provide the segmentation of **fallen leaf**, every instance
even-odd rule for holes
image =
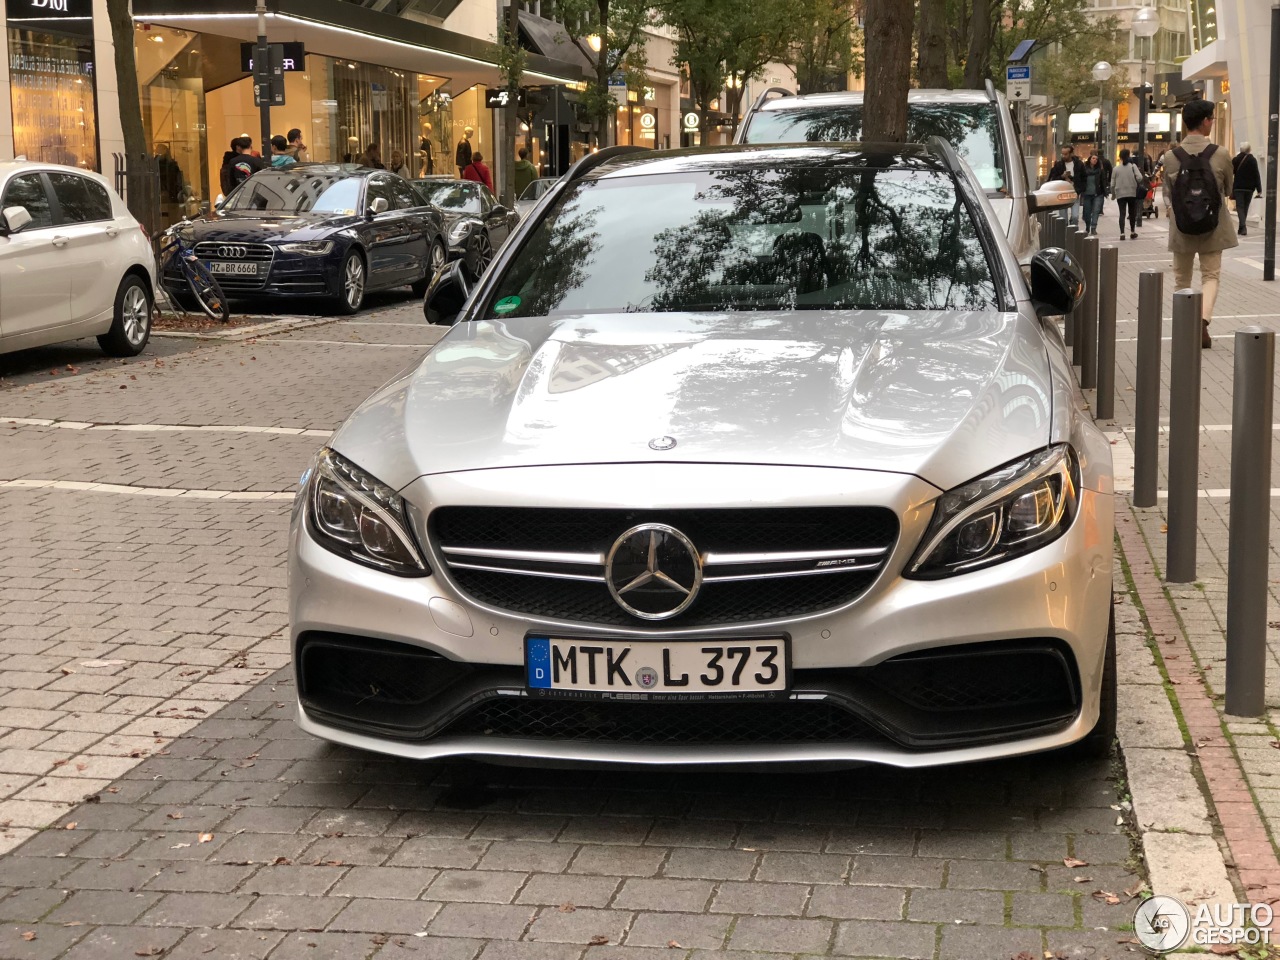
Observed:
[[[1093,891],[1092,898],[1100,902],[1103,902],[1109,905],[1117,905],[1121,902],[1119,897],[1112,892],[1103,890]]]
[[[292,865],[292,859],[283,856],[279,856],[273,860],[272,865],[278,866],[283,865]]]
[[[166,814],[166,819],[177,820],[184,819],[184,814],[180,812],[174,812]]]
[[[78,827],[78,822],[73,821],[66,824],[64,829],[69,830],[74,830]]]
[[[565,902],[558,907],[559,912],[564,913],[572,913],[576,911],[576,906],[570,902]]]
[[[119,794],[119,787],[106,787],[106,792],[113,794]]]
[[[1045,867],[1037,864],[1031,864],[1028,869],[1043,874],[1047,872]]]
[[[1092,882],[1093,878],[1084,876],[1078,876],[1073,878],[1074,882],[1079,883],[1085,883]]]
[[[1072,857],[1068,857],[1063,859],[1064,866],[1073,869],[1089,865],[1088,862]]]
[[[1126,898],[1131,899],[1139,895],[1144,888],[1144,884],[1141,880],[1137,880],[1132,886],[1124,891]]]
[[[603,935],[595,935],[590,938],[588,945],[596,946],[601,945],[606,945],[610,942],[608,937]]]
[[[671,949],[683,949],[682,945],[678,941],[674,940],[668,940],[667,947]]]
[[[21,934],[21,938],[25,941],[29,942],[37,939],[37,934],[33,931],[26,931]]]
[[[199,835],[198,842],[202,844],[210,842],[214,839],[214,835],[211,833],[203,833]]]
[[[88,765],[87,763],[75,763],[75,768],[78,772],[82,772],[87,769]]]
[[[156,946],[136,950],[133,955],[140,957],[154,957],[162,955],[165,951],[165,948]]]
[[[1233,944],[1215,944],[1210,947],[1210,952],[1215,955],[1228,956],[1236,955],[1240,946]]]
[[[1163,533],[1167,533],[1168,531],[1168,525],[1166,524],[1162,524],[1161,527],[1161,532]]]

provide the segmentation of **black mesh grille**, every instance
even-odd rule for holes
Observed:
[[[847,742],[877,738],[868,726],[846,710],[824,701],[799,701],[744,703],[642,703],[582,702],[499,697],[480,703],[444,730],[446,734],[545,740],[659,745],[812,743],[817,742]]]
[[[432,513],[433,534],[441,546],[498,547],[506,549],[606,553],[618,536],[631,527],[644,522],[661,522],[677,527],[703,552],[810,551],[862,548],[891,548],[899,532],[896,514],[885,508],[826,508],[644,511],[445,507]],[[682,615],[663,621],[663,627],[752,622],[807,615],[847,604],[862,594],[878,576],[878,570],[799,577],[704,584],[696,602]],[[617,605],[604,584],[455,568],[449,571],[459,589],[482,604],[527,615],[591,624],[636,626],[641,624]]]
[[[353,638],[335,638],[334,642],[311,638],[325,635],[309,635],[307,642],[301,646],[299,679],[304,696],[322,697],[328,702],[358,705],[399,706],[427,703],[437,691],[456,679],[457,666],[434,653],[407,645],[381,641],[359,641],[361,646],[352,646]]]
[[[1058,705],[1070,711],[1076,707],[1075,685],[1068,661],[1054,646],[1045,646],[1023,649],[992,649],[990,645],[968,645],[964,647],[929,651],[923,654],[898,657],[871,668],[867,674],[874,684],[904,703],[931,713],[972,711],[987,708],[1020,708]]]

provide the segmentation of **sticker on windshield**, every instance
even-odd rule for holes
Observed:
[[[508,296],[497,301],[493,308],[494,313],[504,315],[514,311],[521,305],[521,298],[517,296]]]

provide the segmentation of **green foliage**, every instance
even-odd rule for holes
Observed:
[[[500,26],[493,53],[497,67],[503,80],[503,85],[513,90],[518,88],[527,65],[527,51],[518,43],[518,37],[513,37],[505,21]]]
[[[552,13],[563,22],[571,25],[575,34],[582,37],[597,36],[601,38],[601,49],[597,52],[587,47],[584,51],[593,66],[594,76],[581,96],[581,101],[594,121],[601,144],[605,143],[610,118],[614,113],[616,104],[608,87],[609,76],[620,70],[643,72],[644,56],[643,31],[650,21],[648,0],[556,0]]]
[[[1127,55],[1124,44],[1117,36],[1105,37],[1082,35],[1065,40],[1059,49],[1043,57],[1037,66],[1038,75],[1045,85],[1051,101],[1070,111],[1080,106],[1097,103],[1100,86],[1091,74],[1094,63],[1104,60],[1112,64],[1113,72],[1111,79],[1102,85],[1103,96],[1109,101],[1117,102],[1127,97],[1130,84],[1127,69],[1119,65],[1119,60]]]
[[[855,0],[795,0],[790,6],[791,36],[782,60],[793,68],[796,74],[799,93],[805,93],[845,89],[847,73],[861,74],[862,62],[854,53],[861,50],[861,31],[857,24]]]
[[[1036,39],[1041,47],[1055,48],[1085,38],[1093,38],[1094,42],[1108,41],[1114,36],[1116,27],[1114,19],[1097,20],[1089,16],[1089,0],[991,0],[989,60],[980,72],[983,77],[1002,77],[1007,57],[1023,39]],[[969,34],[974,0],[948,0],[947,20],[948,73],[954,78],[962,77],[970,42]],[[1094,57],[1087,62],[1090,66],[1103,57]]]

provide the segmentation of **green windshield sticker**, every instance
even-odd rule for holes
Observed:
[[[493,308],[495,314],[503,315],[514,311],[521,305],[521,299],[517,296],[508,296],[497,301]]]

